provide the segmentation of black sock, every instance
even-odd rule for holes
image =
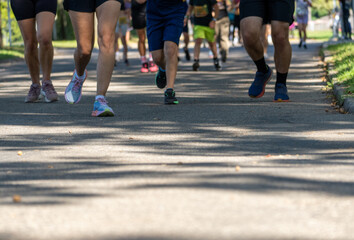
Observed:
[[[286,86],[286,82],[288,73],[281,73],[277,72],[277,75],[276,84],[279,83],[285,84]]]
[[[265,61],[264,57],[262,57],[262,58],[256,61],[253,62],[255,63],[257,67],[257,71],[260,72],[267,73],[268,71],[268,67]]]
[[[199,62],[199,59],[194,59],[194,62]]]

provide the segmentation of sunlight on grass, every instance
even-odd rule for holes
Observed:
[[[351,42],[349,43],[340,44],[329,46],[328,49],[330,51],[334,54],[333,57],[334,62],[336,71],[338,72],[336,75],[338,82],[343,84],[348,87],[346,88],[348,94],[353,95],[354,91],[354,43]]]

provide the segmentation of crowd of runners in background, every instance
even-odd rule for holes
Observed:
[[[65,99],[68,103],[77,104],[81,98],[83,85],[88,75],[86,68],[90,60],[95,38],[94,17],[97,16],[97,31],[99,50],[97,66],[97,89],[92,116],[113,116],[114,112],[108,105],[106,95],[111,79],[114,66],[119,66],[120,59],[129,67],[129,47],[130,31],[134,28],[138,37],[137,46],[141,62],[140,73],[156,72],[155,80],[157,87],[164,89],[164,104],[178,104],[174,89],[179,58],[179,38],[183,37],[183,50],[187,61],[193,60],[190,67],[197,72],[200,67],[200,51],[203,44],[207,44],[210,50],[210,56],[217,71],[222,70],[222,62],[228,61],[229,47],[238,44],[244,47],[257,68],[257,72],[248,93],[251,98],[258,98],[263,96],[266,84],[270,81],[274,71],[267,64],[269,57],[267,51],[269,40],[273,41],[276,76],[274,101],[289,102],[286,83],[292,52],[289,40],[289,32],[295,28],[294,17],[296,20],[300,38],[298,46],[306,49],[307,27],[309,16],[308,8],[312,6],[311,0],[268,1],[263,0],[138,0],[64,0],[64,9],[68,11],[74,31],[77,45],[74,55],[75,64],[73,75],[65,91]],[[58,96],[50,78],[53,59],[53,47],[51,39],[57,4],[57,0],[11,0],[11,5],[19,25],[24,40],[26,60],[32,83],[25,102],[35,102],[44,97],[47,102],[58,101]],[[351,38],[350,25],[347,20],[349,11],[346,11],[347,1],[341,0],[343,8],[344,30],[347,38]],[[194,37],[193,55],[189,52],[190,35]],[[40,69],[44,75],[40,82]],[[118,50],[121,41],[123,51]],[[149,50],[145,47],[148,39]]]

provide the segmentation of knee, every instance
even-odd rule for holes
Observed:
[[[52,46],[52,40],[51,36],[38,35],[38,41],[40,46],[43,47],[47,48]]]
[[[203,40],[204,39],[199,39],[201,38],[195,40],[195,44],[200,45],[202,44]]]
[[[288,34],[282,33],[275,33],[271,35],[273,36],[272,37],[274,45],[280,46],[284,46],[290,43],[289,42]]]
[[[260,38],[259,34],[256,33],[258,32],[252,31],[243,31],[242,33],[242,37],[244,41],[244,44],[249,45],[255,45]]]
[[[115,40],[115,34],[113,33],[99,33],[98,41],[100,50],[104,51],[108,51],[112,50],[113,52]]]
[[[32,39],[30,40],[26,40],[25,43],[25,53],[27,54],[31,54],[36,51],[37,51],[38,45],[38,41],[36,39]]]
[[[139,37],[139,42],[143,42],[143,44],[146,40],[146,38],[145,34],[140,34]]]

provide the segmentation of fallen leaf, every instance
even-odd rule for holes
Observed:
[[[51,165],[48,165],[49,170],[50,169],[53,169],[55,167]]]
[[[339,111],[341,114],[345,114],[346,112],[344,108],[340,108]]]
[[[236,172],[239,172],[240,170],[240,166],[236,166],[235,169]]]
[[[13,195],[13,201],[14,203],[18,203],[21,202],[21,196],[19,195]]]
[[[22,156],[23,154],[23,152],[22,151],[18,151],[17,154],[17,155]]]
[[[329,112],[328,108],[327,110],[326,108],[325,112]]]
[[[266,155],[267,158],[272,157],[272,156],[273,155],[270,154]]]
[[[70,130],[67,132],[70,134],[72,134],[72,131]]]
[[[183,162],[178,162],[177,165],[183,165]]]
[[[161,120],[161,119],[156,117],[156,118],[153,119],[157,121]]]

